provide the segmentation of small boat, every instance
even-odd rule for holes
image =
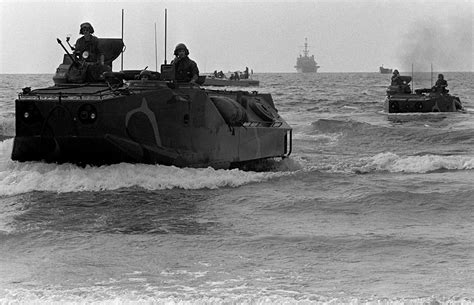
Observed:
[[[228,78],[220,78],[212,76],[206,76],[205,80],[204,81],[203,86],[233,86],[246,87],[259,86],[259,82],[258,80],[250,79],[232,79],[232,80]]]
[[[392,69],[388,68],[384,68],[383,65],[379,67],[379,70],[381,74],[390,74],[392,73]]]
[[[448,94],[449,90],[440,90],[434,87],[432,88],[416,89],[413,94],[409,84],[412,79],[410,76],[400,76],[404,84],[398,86],[390,85],[387,89],[387,96],[384,102],[384,108],[387,113],[412,113],[443,112],[451,112],[462,111],[463,107],[459,97]]]
[[[256,92],[208,90],[194,84],[176,82],[173,65],[162,65],[160,73],[146,70],[107,71],[101,74],[101,79],[91,79],[80,82],[74,77],[72,68],[83,65],[70,54],[58,39],[66,53],[53,78],[54,86],[32,90],[26,86],[15,101],[16,130],[11,158],[18,161],[40,161],[60,163],[68,162],[83,165],[98,165],[124,162],[172,165],[181,167],[250,168],[263,160],[288,157],[292,149],[292,128],[279,114],[270,94]],[[112,62],[121,52],[124,45],[121,39],[100,40],[105,49],[106,63],[112,67]]]

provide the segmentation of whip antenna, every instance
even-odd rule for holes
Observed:
[[[164,41],[165,51],[164,64],[167,64],[166,53],[167,55],[167,9],[165,9],[165,39]]]
[[[431,89],[433,86],[433,66],[431,62]]]
[[[154,23],[155,37],[155,71],[158,71],[157,64],[157,40],[156,37],[157,39],[156,35],[157,37],[156,30],[156,22]]]
[[[122,9],[122,22],[121,37],[123,43],[124,33],[124,9]],[[121,71],[123,71],[123,55],[124,51],[122,48],[121,61]]]

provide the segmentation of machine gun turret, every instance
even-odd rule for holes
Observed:
[[[85,64],[86,58],[77,57],[69,52],[65,47],[60,39],[58,37],[57,41],[66,53],[63,58],[63,62],[59,65],[53,78],[55,84],[62,84],[71,82],[76,83],[84,82],[86,79],[86,75],[87,65]],[[111,70],[113,61],[121,54],[125,46],[121,38],[99,38],[99,49],[104,53],[104,63],[105,69],[100,70]],[[99,79],[99,75],[95,75],[91,78],[95,80]]]

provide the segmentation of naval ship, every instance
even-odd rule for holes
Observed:
[[[303,55],[300,54],[297,60],[295,67],[298,73],[316,73],[319,67],[316,62],[314,58],[314,55],[308,56],[309,52],[307,40],[307,38],[305,38],[305,42],[304,46]]]
[[[384,68],[383,65],[379,67],[379,70],[381,74],[390,74],[392,73],[392,69],[390,68]]]

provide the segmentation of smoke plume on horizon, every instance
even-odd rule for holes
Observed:
[[[410,71],[413,63],[415,71],[430,71],[432,64],[435,71],[473,71],[474,46],[473,43],[473,28],[472,13],[464,17],[450,17],[445,23],[435,19],[427,19],[423,21],[419,21],[412,26],[410,31],[404,35],[398,48],[398,60],[401,65],[400,69],[404,71]]]

